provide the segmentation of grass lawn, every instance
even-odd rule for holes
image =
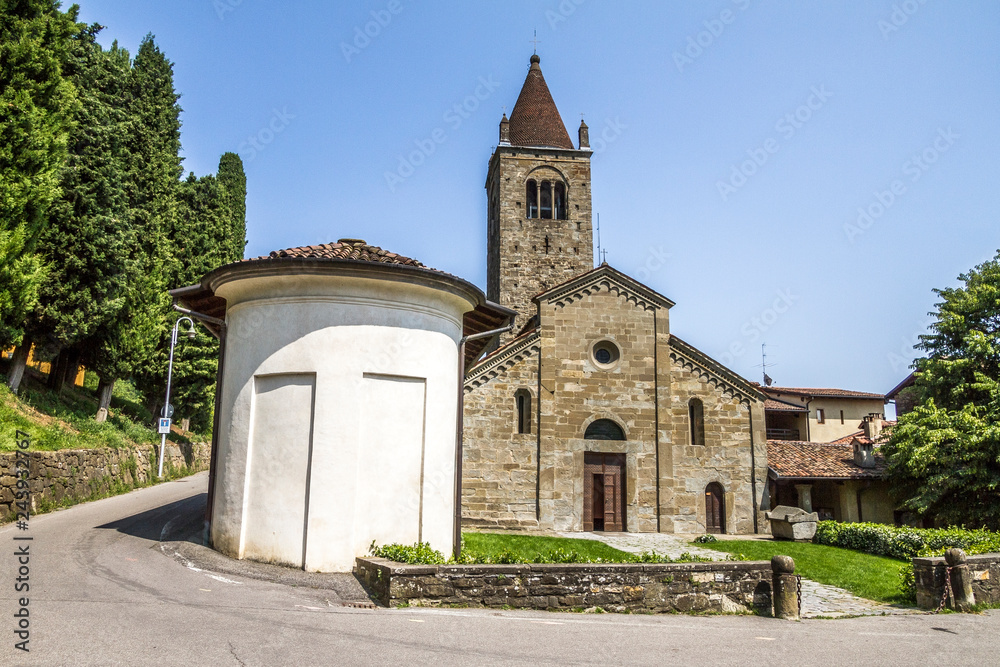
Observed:
[[[901,589],[899,571],[906,563],[892,559],[829,546],[798,542],[778,541],[721,540],[715,543],[701,544],[697,546],[733,554],[741,554],[751,560],[768,560],[775,555],[788,555],[794,559],[796,567],[795,572],[816,582],[846,589],[859,597],[889,603],[914,604]]]
[[[629,562],[632,555],[595,540],[494,533],[463,533],[465,551],[490,555],[496,557],[507,550],[527,562],[537,562],[540,557],[556,549],[560,549],[567,552],[573,551],[585,558],[594,559],[600,558],[607,561],[620,562]]]

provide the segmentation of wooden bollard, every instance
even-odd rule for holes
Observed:
[[[963,612],[969,612],[975,605],[975,599],[972,584],[972,576],[967,563],[967,557],[962,549],[952,548],[945,551],[945,558],[947,565],[951,568],[950,581],[953,597],[953,609]]]
[[[799,620],[799,605],[798,578],[794,573],[795,567],[794,560],[788,556],[778,555],[771,558],[772,578],[772,594],[774,617],[789,620]]]

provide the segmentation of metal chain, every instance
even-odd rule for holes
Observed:
[[[798,613],[799,617],[801,617],[802,601],[802,579],[801,575],[796,575],[797,583],[797,591]]]
[[[944,608],[948,598],[950,596],[954,597],[950,581],[950,575],[952,570],[952,566],[947,566],[945,573],[945,583],[942,596],[939,604],[936,610],[930,613],[936,614],[940,613]]]

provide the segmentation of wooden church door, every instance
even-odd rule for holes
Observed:
[[[725,533],[725,512],[723,490],[721,486],[717,483],[713,482],[706,487],[705,496],[706,518],[706,528],[708,533]]]
[[[625,532],[625,455],[586,452],[584,463],[584,531]]]

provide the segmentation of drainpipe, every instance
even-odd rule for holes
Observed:
[[[458,382],[456,432],[455,489],[454,523],[453,534],[453,553],[456,561],[461,554],[462,482],[463,440],[464,387],[465,371],[465,348],[468,341],[480,339],[512,331],[515,326],[512,324],[506,327],[470,335],[461,338],[459,346],[458,369]]]
[[[219,330],[220,353],[218,362],[214,406],[212,436],[210,452],[209,477],[207,496],[207,502],[204,520],[205,528],[204,543],[209,546],[210,538],[210,529],[213,515],[218,456],[218,437],[226,351],[227,331],[227,326],[224,320],[193,311],[174,304],[173,308],[177,311],[203,322],[207,322],[216,325]]]
[[[752,411],[752,402],[748,401],[748,407],[750,434],[751,473],[752,504],[754,533],[759,535],[758,516],[756,477],[755,456],[754,423]]]

